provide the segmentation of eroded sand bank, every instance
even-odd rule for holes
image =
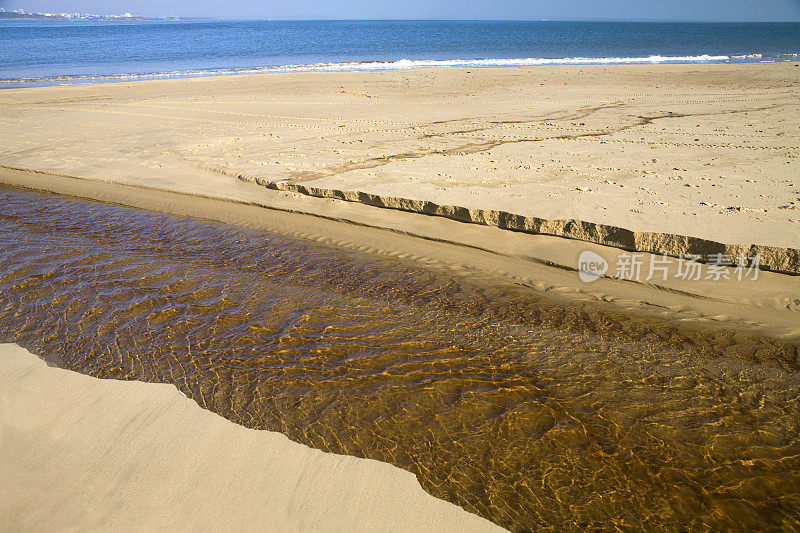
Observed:
[[[151,530],[374,531],[503,531],[489,522],[425,493],[411,473],[381,462],[325,453],[293,442],[279,433],[246,429],[200,407],[170,385],[97,379],[46,365],[41,359],[14,344],[1,344],[0,349],[0,525],[4,530]]]

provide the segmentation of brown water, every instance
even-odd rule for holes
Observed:
[[[203,406],[245,426],[283,432],[294,440],[328,451],[387,461],[415,473],[426,490],[511,529],[800,529],[800,378],[793,370],[798,348],[729,332],[698,333],[544,300],[520,288],[487,288],[398,261],[359,256],[342,250],[219,224],[10,189],[0,189],[0,342],[16,342],[62,366],[99,377],[172,383]]]

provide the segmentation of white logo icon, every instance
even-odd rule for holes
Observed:
[[[591,251],[583,251],[580,255],[578,261],[578,273],[581,281],[588,283],[605,276],[604,275],[608,269],[608,263],[603,257],[596,253]]]

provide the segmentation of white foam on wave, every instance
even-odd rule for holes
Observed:
[[[52,83],[58,82],[78,83],[104,81],[117,81],[244,74],[279,72],[340,71],[375,71],[446,67],[502,67],[558,65],[629,64],[694,63],[730,61],[732,59],[760,59],[761,53],[739,56],[717,55],[671,56],[654,55],[645,57],[605,57],[601,58],[583,57],[560,58],[474,59],[420,60],[403,59],[390,62],[341,62],[221,69],[207,69],[129,74],[97,75],[70,75],[34,78],[0,78],[0,84]]]
[[[646,57],[615,57],[595,58],[585,57],[563,58],[530,58],[508,59],[463,59],[441,60],[412,60],[404,59],[392,62],[327,63],[308,65],[289,65],[282,67],[269,67],[275,70],[386,70],[439,67],[481,67],[504,66],[522,66],[588,64],[627,64],[648,63],[728,61],[731,57],[726,55],[714,56],[709,55],[689,56],[666,56],[654,55]]]

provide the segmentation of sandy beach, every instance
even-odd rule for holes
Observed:
[[[729,243],[800,247],[800,190],[798,185],[800,136],[798,67],[793,63],[778,64],[593,66],[490,69],[438,69],[361,73],[306,73],[236,76],[96,85],[5,90],[0,93],[0,165],[145,185],[179,182],[186,192],[202,192],[218,176],[262,179],[271,183],[364,193],[552,219],[576,219],[639,231],[674,233]]]
[[[296,233],[364,250],[446,263],[448,269],[477,271],[524,283],[535,289],[690,321],[715,322],[790,338],[798,336],[799,278],[763,272],[757,290],[738,282],[670,279],[630,284],[604,280],[587,286],[574,275],[579,253],[590,249],[612,262],[623,250],[675,255],[684,252],[762,253],[762,267],[793,273],[800,271],[800,189],[797,182],[800,137],[798,68],[792,63],[728,65],[657,65],[418,70],[362,73],[307,73],[231,76],[82,86],[17,89],[0,91],[0,180],[7,183],[190,215],[200,196],[232,203],[204,210],[203,216],[273,229],[282,224]],[[521,231],[502,231],[366,205],[359,201],[504,227]],[[308,214],[303,231],[293,231],[296,220],[277,222],[275,210]],[[102,189],[96,182],[180,193],[163,199],[130,188]],[[235,214],[234,204],[256,204],[274,211],[256,210],[258,216]],[[331,225],[330,219],[387,230],[358,233],[347,224]],[[532,235],[522,235],[533,219],[545,220]],[[426,239],[427,243],[397,238],[397,232]],[[574,272],[564,273],[541,265],[558,265]],[[435,240],[461,245],[440,247]],[[464,208],[438,211],[430,206]],[[491,252],[482,259],[476,248]]]
[[[548,67],[492,69],[424,69],[388,72],[306,73],[214,77],[0,91],[0,184],[224,223],[410,264],[489,287],[513,287],[556,302],[666,324],[699,338],[705,330],[781,343],[765,360],[756,349],[749,359],[796,373],[800,325],[800,71],[795,63]],[[50,367],[19,347],[3,344],[0,360],[3,477],[13,481],[0,490],[0,520],[5,528],[193,528],[277,525],[284,530],[489,530],[493,524],[425,493],[411,474],[388,464],[315,451],[275,433],[245,429],[202,408],[165,384],[109,382]],[[678,280],[673,262],[662,279],[623,280],[609,275],[587,284],[578,278],[578,257],[589,250],[613,264],[622,252],[639,252],[646,263],[685,252],[763,254],[764,262],[755,281],[737,279],[732,267],[722,279]],[[80,497],[60,505],[74,489]]]

